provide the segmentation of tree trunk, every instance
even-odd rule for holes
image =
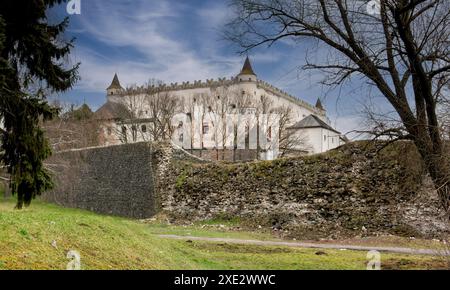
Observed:
[[[425,167],[433,181],[440,199],[441,204],[450,219],[450,174],[449,161],[446,157],[443,146],[426,142],[426,137],[422,138],[419,136],[417,136],[414,141],[417,148],[424,162]]]

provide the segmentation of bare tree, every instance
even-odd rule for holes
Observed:
[[[272,112],[279,115],[279,157],[284,157],[292,155],[298,155],[298,152],[302,154],[306,153],[311,149],[306,135],[295,130],[290,130],[289,126],[293,125],[292,108],[288,106],[283,106],[278,108],[273,109]]]
[[[153,141],[169,140],[172,136],[173,132],[172,123],[172,119],[173,117],[179,109],[180,102],[178,98],[174,96],[167,92],[158,92],[146,98],[147,105],[149,110],[149,115],[148,116],[152,121],[152,126],[150,126],[150,134]]]
[[[146,95],[141,92],[135,84],[125,89],[125,96],[121,104],[124,106],[124,110],[121,110],[118,123],[114,127],[115,135],[119,137],[120,141],[123,143],[142,141],[150,141],[149,135],[147,132],[147,124],[150,120],[146,117]]]
[[[74,104],[70,104],[54,103],[53,106],[58,107],[60,112],[59,116],[53,120],[42,123],[42,127],[46,135],[53,150],[57,151],[95,146],[99,145],[99,141],[98,137],[99,131],[99,127],[96,121],[92,117],[93,113],[87,105],[83,105],[76,109]]]
[[[214,139],[216,151],[216,159],[219,160],[219,149],[222,153],[221,160],[225,159],[225,152],[227,144],[230,138],[227,132],[227,126],[226,119],[231,107],[232,107],[236,98],[236,92],[229,86],[220,86],[213,89],[210,99],[211,102],[212,120],[214,131]]]
[[[304,68],[324,70],[329,77],[324,82],[329,85],[340,85],[353,76],[363,76],[369,84],[375,86],[396,111],[402,123],[403,131],[398,129],[396,139],[409,139],[414,142],[439,193],[443,207],[449,212],[450,200],[450,171],[444,149],[436,107],[438,102],[445,97],[443,89],[449,83],[450,57],[449,52],[450,2],[446,0],[390,0],[380,1],[380,10],[373,13],[367,9],[367,2],[351,0],[232,0],[237,12],[236,18],[229,24],[227,32],[228,37],[242,46],[244,51],[265,44],[272,44],[283,39],[299,39],[308,38],[316,41],[334,52],[321,63],[308,62]],[[388,133],[393,134],[388,127]]]
[[[168,92],[161,89],[161,83],[157,81],[149,81],[146,86],[142,87],[130,86],[125,91],[126,96],[122,103],[125,107],[125,112],[122,116],[115,129],[118,136],[122,143],[142,141],[156,141],[169,140],[172,136],[173,130],[171,122],[173,117],[178,110],[180,104],[178,98],[173,96]]]

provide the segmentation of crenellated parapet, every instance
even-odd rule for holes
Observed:
[[[129,88],[122,91],[120,95],[125,96],[131,94],[153,94],[162,92],[166,92],[186,90],[192,89],[211,88],[225,86],[229,86],[237,84],[237,78],[231,78],[229,79],[225,78],[220,78],[216,79],[208,79],[205,81],[199,80],[192,82],[188,81],[180,83],[176,82],[175,83],[154,85],[148,86],[141,86]]]
[[[208,79],[204,81],[200,80],[192,82],[186,81],[186,82],[154,85],[148,86],[142,86],[129,88],[122,90],[120,95],[123,96],[141,94],[148,94],[150,95],[165,92],[173,92],[187,90],[202,89],[212,89],[220,87],[227,87],[237,85],[241,83],[237,77],[228,78]],[[275,95],[291,101],[321,116],[325,116],[326,112],[302,100],[297,98],[265,81],[257,80],[257,87],[265,90]]]
[[[323,116],[327,115],[325,110],[321,110],[314,106],[300,99],[295,97],[284,91],[274,86],[267,82],[258,79],[257,84],[258,82],[258,87],[270,92],[275,95],[282,97],[298,104],[314,112],[319,115]]]

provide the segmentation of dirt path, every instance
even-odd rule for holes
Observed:
[[[271,241],[250,240],[244,239],[220,238],[186,236],[170,235],[158,235],[158,237],[172,239],[183,240],[216,242],[238,244],[243,244],[267,246],[283,246],[304,248],[327,249],[366,251],[376,250],[382,252],[386,252],[419,255],[435,255],[437,256],[450,255],[449,253],[444,253],[443,251],[430,249],[417,249],[398,247],[385,247],[373,246],[373,247],[353,245],[328,244],[314,243],[291,242]]]

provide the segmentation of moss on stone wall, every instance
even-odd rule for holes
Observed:
[[[385,148],[380,151],[382,144],[360,142],[347,145],[324,154],[298,158],[237,164],[196,164],[188,162],[172,162],[170,173],[160,181],[163,209],[174,218],[193,220],[204,220],[224,215],[240,217],[250,225],[269,226],[277,230],[286,230],[295,235],[305,238],[314,238],[330,236],[347,236],[360,233],[393,233],[407,235],[433,235],[441,230],[441,223],[436,220],[438,216],[437,202],[433,190],[423,191],[423,169],[416,150],[410,143],[402,142]],[[424,198],[426,206],[418,202]],[[412,214],[414,208],[418,209],[417,214]]]

